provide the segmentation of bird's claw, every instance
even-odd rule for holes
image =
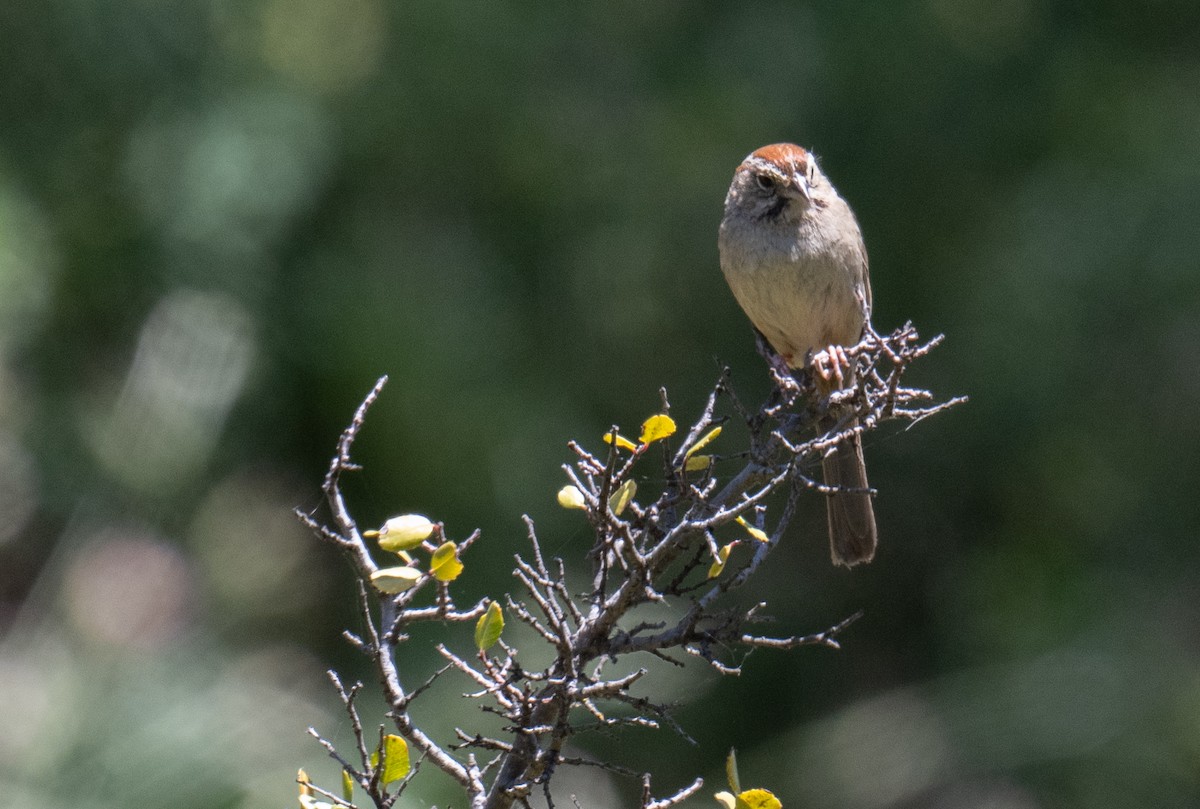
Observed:
[[[850,370],[851,365],[850,360],[843,347],[839,345],[829,345],[825,349],[814,354],[812,358],[812,366],[815,374],[829,390],[841,389],[844,385],[846,376],[842,369]]]
[[[800,385],[790,368],[784,363],[770,365],[770,374],[777,390],[781,393],[783,404],[790,406],[800,394]]]

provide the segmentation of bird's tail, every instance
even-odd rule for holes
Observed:
[[[865,491],[868,487],[860,436],[856,433],[838,444],[834,451],[822,459],[823,472],[826,485],[849,491],[837,491],[827,495],[827,506],[831,555],[834,564],[848,567],[872,561],[877,543],[877,533],[871,495]]]

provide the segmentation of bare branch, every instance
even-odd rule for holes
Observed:
[[[453,599],[457,585],[436,580],[428,569],[399,594],[383,595],[370,582],[378,568],[342,494],[341,475],[358,470],[350,451],[387,379],[378,380],[340,436],[323,483],[328,524],[298,510],[297,517],[320,540],[338,548],[349,561],[356,580],[360,631],[345,637],[372,662],[397,733],[425,760],[461,784],[470,809],[504,809],[526,805],[537,788],[554,807],[550,783],[559,765],[597,766],[630,776],[633,769],[563,753],[568,740],[580,732],[630,725],[654,729],[664,725],[691,741],[667,707],[638,692],[652,692],[653,678],[645,665],[628,670],[626,656],[644,654],[679,666],[683,655],[698,657],[720,675],[737,676],[751,649],[840,648],[842,634],[861,612],[813,634],[763,633],[765,602],[739,605],[730,595],[760,570],[788,530],[802,498],[848,492],[812,479],[806,472],[840,444],[892,422],[910,425],[964,402],[965,396],[942,401],[903,380],[908,370],[942,341],[941,336],[923,342],[910,322],[886,335],[868,327],[859,343],[844,350],[855,366],[854,383],[842,390],[820,391],[809,373],[771,369],[778,386],[757,409],[745,406],[731,386],[729,369],[722,370],[696,419],[677,435],[645,443],[618,445],[616,424],[596,452],[571,441],[574,464],[563,467],[568,481],[581,492],[583,514],[592,533],[583,593],[571,591],[563,559],[548,558],[532,519],[525,517],[528,550],[513,555],[518,597],[484,598],[463,609]],[[436,645],[446,663],[411,692],[402,685],[396,651],[414,624],[439,621],[451,631],[481,619],[494,600],[533,631],[533,643],[545,645],[540,656],[525,655],[503,638],[473,659],[453,652],[457,639]],[[500,718],[503,731],[491,736],[458,728],[445,747],[416,725],[409,706],[437,690],[448,673],[469,683],[482,711]],[[349,717],[361,766],[344,761],[331,743],[310,732],[366,791],[378,809],[389,809],[412,775],[390,794],[380,783],[382,763],[375,767],[355,701],[361,685],[346,688],[332,671],[330,677]],[[722,454],[690,471],[688,462],[729,418],[739,419],[750,431],[746,447],[719,447]],[[643,775],[641,809],[669,809],[699,792],[700,778],[666,798],[653,798],[649,774]],[[413,555],[431,554],[446,537],[440,522]],[[456,545],[461,556],[482,538],[478,529]],[[647,608],[665,603],[674,617],[665,621]],[[626,663],[620,676],[603,675],[612,660]],[[672,411],[666,389],[658,395],[663,414]],[[495,755],[481,767],[472,751]],[[636,479],[639,496],[628,496]]]
[[[703,779],[698,777],[688,786],[665,798],[658,800],[651,799],[651,777],[648,773],[643,775],[643,786],[642,809],[666,809],[679,804],[699,791],[703,786]]]
[[[862,617],[864,613],[860,610],[837,624],[819,633],[801,636],[795,636],[787,638],[772,638],[747,634],[742,635],[739,640],[743,645],[755,647],[779,649],[793,649],[801,646],[816,645],[822,645],[835,649],[841,648],[838,637],[848,626]]]

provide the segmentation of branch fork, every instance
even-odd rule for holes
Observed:
[[[501,640],[472,661],[442,642],[436,648],[446,664],[414,690],[403,688],[395,651],[416,622],[466,623],[484,620],[490,600],[460,608],[453,596],[454,587],[427,574],[396,596],[379,592],[370,585],[378,566],[343,497],[341,478],[360,469],[352,460],[351,449],[388,379],[382,377],[364,399],[340,437],[322,486],[329,522],[298,511],[298,517],[320,539],[343,551],[358,583],[357,602],[363,633],[345,637],[372,662],[386,701],[391,728],[428,763],[461,785],[471,809],[526,808],[535,789],[554,807],[549,784],[558,766],[597,766],[628,775],[635,771],[565,752],[569,738],[596,728],[630,724],[656,728],[664,723],[686,737],[666,706],[639,692],[653,693],[653,675],[644,665],[612,678],[603,674],[607,663],[640,653],[681,665],[674,653],[699,658],[721,675],[738,675],[740,667],[722,658],[733,650],[789,650],[808,645],[839,649],[841,636],[862,612],[814,634],[775,636],[760,633],[765,602],[740,605],[730,596],[760,569],[784,535],[804,493],[835,491],[803,474],[825,453],[851,436],[893,421],[913,423],[963,402],[963,396],[938,403],[929,391],[901,384],[907,369],[941,342],[940,336],[923,343],[910,322],[885,336],[868,327],[861,342],[844,350],[854,369],[852,388],[823,394],[807,374],[794,374],[757,409],[747,409],[732,392],[727,369],[715,383],[701,411],[675,448],[663,437],[660,472],[647,474],[650,439],[630,450],[619,448],[615,426],[604,452],[595,454],[576,441],[568,445],[576,460],[563,469],[595,536],[587,557],[589,589],[580,595],[569,585],[565,561],[545,556],[534,522],[526,516],[528,551],[515,556],[513,574],[518,594],[504,598],[508,613],[529,627],[550,652],[551,662],[539,668],[522,666],[520,651]],[[452,672],[474,689],[465,695],[504,720],[504,739],[459,728],[448,745],[434,740],[415,723],[409,706]],[[379,747],[363,725],[356,700],[361,684],[348,687],[329,672],[355,737],[354,755],[345,757],[315,731],[310,731],[377,808],[390,807],[411,777],[389,792],[370,753]],[[688,458],[729,418],[740,418],[751,433],[748,449],[712,459],[702,471],[688,472]],[[649,773],[641,775],[641,809],[668,809],[701,790],[701,778],[663,798],[653,797]],[[645,607],[673,604],[677,621],[646,620]],[[635,469],[640,482],[658,480],[657,490],[640,499],[632,494]],[[478,530],[456,546],[462,554],[480,538]],[[490,760],[479,766],[472,751],[486,752]],[[671,410],[665,390],[660,392],[664,415]],[[826,428],[831,406],[840,418]],[[730,555],[734,543],[752,550]]]

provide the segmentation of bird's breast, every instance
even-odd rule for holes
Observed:
[[[739,304],[776,351],[793,367],[802,367],[809,351],[818,351],[831,344],[852,345],[860,338],[865,320],[858,279],[862,277],[857,268],[849,267],[844,257],[827,250],[818,250],[794,233],[788,239],[759,238],[756,242],[733,244],[726,233],[721,233],[721,261],[723,272]]]

